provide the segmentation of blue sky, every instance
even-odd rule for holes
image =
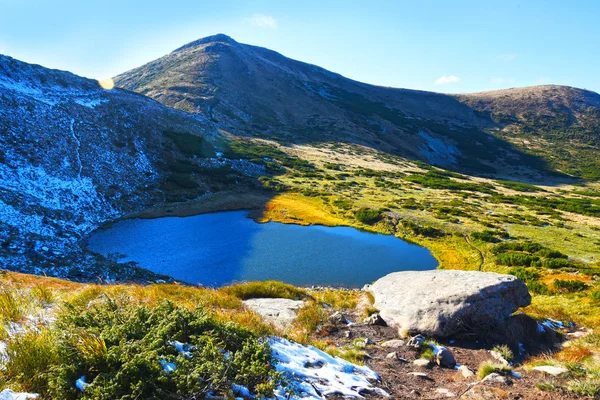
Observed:
[[[147,0],[143,1],[113,0],[98,1],[92,0],[0,0],[0,52],[28,62],[71,71],[80,75],[101,79],[112,76],[157,58],[190,41],[217,33],[228,34],[238,41],[270,48],[292,58],[315,64],[357,80],[379,85],[448,92],[470,92],[549,83],[570,85],[600,92],[600,1],[591,0],[563,1],[548,0],[408,1],[317,1]]]

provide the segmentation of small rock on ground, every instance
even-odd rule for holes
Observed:
[[[509,400],[509,393],[501,389],[496,388],[492,387],[482,386],[474,386],[471,388],[460,397],[461,400]]]
[[[482,382],[495,383],[499,383],[507,385],[511,383],[511,381],[506,377],[500,374],[496,373],[492,373],[488,375],[482,380]]]
[[[475,376],[475,373],[465,365],[461,365],[458,369],[459,372],[463,378],[471,378]]]
[[[417,359],[413,361],[413,364],[418,367],[424,368],[428,368],[431,367],[432,364],[430,360],[420,358],[422,359]]]
[[[446,348],[442,348],[437,352],[436,357],[436,362],[440,367],[447,368],[454,368],[456,365],[456,361],[454,357],[451,352],[447,349]]]
[[[381,344],[382,347],[390,348],[394,348],[403,347],[405,344],[405,340],[395,339],[393,340],[386,341],[382,343]]]

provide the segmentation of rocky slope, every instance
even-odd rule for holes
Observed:
[[[105,222],[165,201],[198,197],[211,189],[207,171],[225,164],[216,160],[211,145],[216,133],[202,115],[192,115],[166,107],[156,101],[122,89],[105,90],[95,81],[82,78],[69,73],[28,64],[0,55],[0,243],[0,259],[4,268],[82,279],[116,279],[115,275],[99,265],[91,256],[81,257],[81,238]],[[136,276],[139,270],[118,271],[118,278],[123,280]]]
[[[258,135],[294,143],[318,143],[326,141],[341,141],[361,144],[425,161],[429,163],[479,174],[491,174],[502,170],[513,164],[519,164],[539,170],[545,169],[545,162],[554,160],[549,153],[535,151],[539,148],[516,138],[529,133],[539,136],[546,131],[540,121],[552,123],[558,130],[575,132],[570,137],[583,146],[590,144],[589,137],[597,138],[600,115],[600,94],[567,87],[544,86],[468,95],[448,95],[421,91],[380,87],[354,81],[316,66],[289,59],[271,50],[239,43],[226,35],[215,35],[188,44],[159,59],[115,77],[118,86],[142,93],[175,108],[204,115],[219,123],[222,128],[244,135]],[[564,143],[564,136],[554,135],[553,139]],[[585,176],[585,171],[572,170],[576,175]],[[574,158],[564,155],[565,160],[575,163]]]

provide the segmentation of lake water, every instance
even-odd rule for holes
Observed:
[[[186,282],[208,286],[220,286],[239,281],[266,280],[279,280],[300,286],[321,285],[352,287],[360,287],[392,272],[404,270],[427,270],[436,268],[438,263],[427,249],[403,241],[393,236],[369,233],[346,227],[301,226],[271,222],[260,224],[247,217],[247,211],[232,211],[185,217],[168,217],[153,219],[137,219],[120,221],[110,228],[93,233],[88,242],[88,249],[101,254],[119,253],[126,256],[119,261],[135,261],[142,267]]]

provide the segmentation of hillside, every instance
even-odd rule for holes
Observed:
[[[191,115],[169,108],[141,95],[120,89],[107,90],[100,87],[97,81],[81,78],[70,73],[28,64],[0,55],[0,241],[0,259],[4,268],[88,280],[123,280],[152,276],[133,267],[114,270],[109,261],[82,252],[82,239],[102,224],[153,205],[193,198],[229,185],[227,175],[242,176],[260,173],[262,168],[241,162],[233,164],[217,159],[211,143],[216,141],[217,132],[204,117]],[[219,167],[221,174],[213,173]]]
[[[390,153],[473,174],[502,176],[535,179],[548,174],[547,168],[560,168],[578,177],[596,178],[598,164],[587,157],[583,160],[578,159],[579,152],[596,151],[600,113],[600,94],[567,87],[537,87],[468,95],[450,95],[421,91],[373,86],[348,79],[319,67],[293,60],[271,50],[239,43],[226,35],[216,35],[192,42],[159,59],[115,77],[118,86],[144,94],[174,108],[204,115],[226,130],[239,135],[264,137],[287,143],[316,145],[325,142],[343,142],[367,146]],[[572,153],[553,153],[554,146],[574,144]],[[549,148],[522,138],[539,137],[552,143]],[[544,133],[548,124],[561,134],[548,135]],[[516,164],[522,165],[523,171],[512,168]]]

